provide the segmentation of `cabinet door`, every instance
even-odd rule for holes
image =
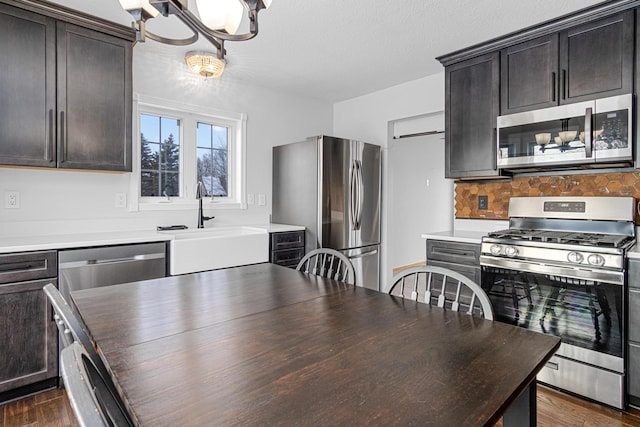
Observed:
[[[634,21],[633,11],[630,11],[608,18],[576,27],[560,33],[560,53],[561,81],[560,88],[561,94],[560,103],[569,103],[622,94],[631,93],[633,89]]]
[[[495,52],[448,66],[445,71],[445,118],[446,122],[445,161],[445,178],[494,176],[499,175],[496,166],[496,122],[499,109],[499,53]]]
[[[501,50],[501,114],[506,114],[554,106],[558,103],[557,95],[558,49],[558,34],[553,34]]]
[[[57,37],[58,79],[58,166],[65,168],[124,171],[131,171],[131,136],[132,102],[131,73],[132,44],[128,41],[69,24],[58,23]]]
[[[0,392],[2,392],[58,376],[57,353],[58,338],[57,329],[52,317],[52,309],[42,289],[48,283],[56,283],[55,279],[0,285],[0,340],[2,347],[0,354]]]
[[[55,38],[55,20],[0,3],[0,165],[47,166],[55,167]]]

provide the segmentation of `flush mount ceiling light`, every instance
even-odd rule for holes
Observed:
[[[219,59],[215,53],[197,51],[191,51],[186,54],[185,61],[189,69],[193,72],[207,78],[211,77],[216,78],[221,76],[224,70],[226,63],[224,59]]]
[[[242,41],[254,38],[258,33],[258,11],[270,7],[272,0],[195,0],[198,11],[199,17],[188,8],[188,0],[119,0],[122,7],[132,15],[135,21],[132,25],[136,32],[138,41],[143,42],[148,38],[161,43],[178,46],[193,44],[201,36],[214,45],[217,51],[216,57],[222,65],[220,76],[224,67],[224,57],[226,53],[224,46],[224,41]],[[193,32],[192,36],[182,39],[174,39],[163,37],[146,30],[146,21],[161,15],[165,17],[173,14]],[[249,32],[242,34],[236,34],[242,18],[243,9],[248,10]]]

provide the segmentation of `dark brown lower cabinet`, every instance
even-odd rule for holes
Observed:
[[[481,271],[479,263],[480,249],[480,244],[461,242],[438,240],[427,239],[426,246],[427,250],[426,255],[426,261],[428,265],[445,268],[455,271],[469,278],[478,284],[481,284]]]
[[[0,403],[38,390],[56,386],[58,379],[58,338],[57,329],[53,318],[52,309],[42,289],[48,283],[57,284],[56,276],[56,252],[34,252],[36,253],[0,255],[0,341],[1,345],[0,358]],[[24,280],[35,276],[54,276],[33,280]]]
[[[270,233],[270,262],[276,264],[291,268],[295,268],[299,262],[305,255],[305,230],[301,230],[297,231]]]

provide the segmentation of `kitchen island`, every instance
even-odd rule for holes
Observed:
[[[141,425],[280,425],[491,425],[505,415],[504,425],[535,425],[535,375],[561,343],[558,338],[393,297],[361,287],[349,286],[267,263],[74,292],[71,297],[122,393],[135,422]]]

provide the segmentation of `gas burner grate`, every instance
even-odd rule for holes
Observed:
[[[621,248],[634,237],[623,235],[594,233],[567,232],[544,230],[514,229],[508,229],[489,233],[489,237],[499,239],[522,240],[538,242],[565,244],[599,247]]]

